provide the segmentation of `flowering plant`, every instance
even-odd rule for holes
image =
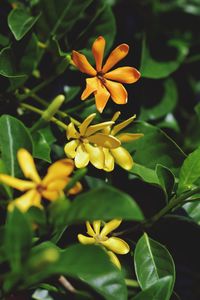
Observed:
[[[200,14],[198,1],[164,1],[79,0],[1,0],[0,16],[0,216],[0,300],[11,300],[103,299],[110,300],[198,300],[200,296],[198,263],[199,259],[200,187],[200,152],[199,57],[198,53],[200,40],[198,26],[193,27]],[[183,22],[172,19],[177,14]]]

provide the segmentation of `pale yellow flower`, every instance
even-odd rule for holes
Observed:
[[[124,147],[120,146],[113,149],[102,148],[105,156],[105,162],[103,170],[108,171],[108,172],[113,170],[114,168],[114,164],[116,163],[126,170],[130,170],[133,166],[134,162],[132,157],[128,151],[127,151]],[[112,127],[112,125],[107,127],[103,129],[103,132],[112,136],[118,139],[121,143],[125,143],[131,141],[136,140],[142,137],[144,135],[140,133],[119,133],[119,132],[133,122],[137,115],[133,115],[133,116],[126,120]],[[120,112],[119,111],[114,114],[112,121],[114,122],[119,118],[120,114]]]
[[[64,150],[67,156],[74,159],[75,165],[78,168],[82,168],[88,165],[89,162],[97,168],[102,170],[104,167],[105,155],[104,157],[103,147],[111,149],[119,147],[121,143],[118,139],[112,136],[108,133],[101,133],[102,129],[106,128],[115,122],[111,121],[105,122],[93,125],[90,125],[97,114],[93,113],[86,118],[80,125],[76,130],[74,123],[72,122],[68,125],[67,130],[67,140],[72,140],[65,145]]]
[[[74,166],[73,161],[69,159],[65,159],[59,160],[52,164],[48,169],[46,176],[42,180],[38,173],[33,159],[31,155],[27,150],[22,148],[18,151],[17,156],[20,167],[25,177],[31,179],[31,181],[18,179],[14,177],[10,176],[6,174],[0,174],[0,182],[8,185],[20,191],[21,191],[26,193],[14,200],[8,205],[8,209],[11,210],[16,206],[23,212],[27,211],[31,206],[42,208],[41,199],[44,198],[50,201],[54,201],[61,196],[65,187],[70,180],[69,175],[73,172]],[[79,182],[69,191],[69,194],[75,194],[79,192],[82,188]]]
[[[119,268],[121,267],[120,263],[115,253],[118,254],[122,255],[127,254],[130,250],[129,245],[123,240],[117,237],[108,237],[108,233],[109,234],[114,230],[119,227],[120,223],[121,225],[122,220],[115,219],[105,224],[101,230],[101,221],[94,221],[91,226],[90,222],[86,222],[87,233],[90,237],[80,234],[78,234],[78,239],[80,243],[85,244],[98,244],[105,247],[108,251],[108,253],[112,262]]]

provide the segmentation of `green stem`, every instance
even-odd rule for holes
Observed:
[[[135,280],[129,279],[125,279],[125,281],[126,285],[130,287],[137,288],[139,287],[139,283]]]

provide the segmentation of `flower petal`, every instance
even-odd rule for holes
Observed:
[[[78,239],[80,243],[85,244],[95,244],[95,239],[92,237],[88,237],[81,234],[78,234]]]
[[[65,153],[68,156],[66,157],[73,158],[76,156],[76,150],[79,144],[79,141],[77,140],[73,140],[69,142],[65,145],[64,149]]]
[[[130,250],[130,248],[128,244],[123,240],[117,237],[110,237],[105,241],[101,241],[101,244],[105,246],[108,249],[117,254],[127,254]]]
[[[11,202],[10,202],[8,206],[8,210],[11,211],[16,207],[23,212],[26,212],[30,207],[35,206],[41,208],[43,208],[41,204],[41,197],[39,193],[34,189],[33,189],[20,196],[22,197],[17,198]]]
[[[136,69],[132,67],[122,67],[118,68],[105,74],[104,76],[107,80],[108,79],[116,81],[123,83],[127,83],[129,84],[134,83],[139,79],[141,75],[139,71]]]
[[[54,201],[58,199],[60,196],[61,198],[62,193],[61,191],[49,190],[45,190],[41,192],[42,196],[42,197],[50,201]]]
[[[69,180],[68,176],[67,178],[63,178],[55,179],[50,182],[47,187],[47,189],[49,192],[52,191],[62,191],[65,187],[69,181]]]
[[[85,148],[86,150],[89,154],[89,159],[92,165],[97,168],[99,169],[103,169],[104,165],[104,158],[105,160],[104,154],[102,148],[93,146],[88,143],[89,144],[85,144]]]
[[[12,187],[18,190],[23,191],[25,191],[33,188],[37,185],[34,182],[23,180],[18,179],[10,176],[6,174],[0,174],[0,182]]]
[[[81,100],[84,100],[90,96],[93,92],[97,91],[98,87],[97,77],[92,77],[94,78],[87,78],[86,81],[86,87],[81,96]]]
[[[104,109],[110,96],[110,93],[108,91],[100,81],[99,80],[98,87],[98,88],[96,92],[94,93],[95,97],[95,101],[97,109],[101,114]]]
[[[96,71],[91,65],[88,61],[86,57],[82,54],[76,51],[72,51],[72,59],[74,63],[77,67],[82,73],[85,73],[92,76],[95,76],[97,72]]]
[[[133,122],[136,117],[136,115],[133,115],[133,116],[126,120],[114,126],[111,132],[112,135],[115,135],[124,128],[128,126],[129,124]]]
[[[127,55],[129,51],[129,46],[126,44],[121,44],[112,51],[109,56],[104,66],[103,67],[102,72],[105,73],[110,70],[110,69]]]
[[[114,136],[101,133],[97,133],[93,135],[88,137],[87,138],[89,142],[93,143],[106,148],[116,148],[120,146],[121,144],[121,142],[115,137]]]
[[[109,127],[115,123],[112,121],[106,121],[108,122],[104,122],[97,124],[89,126],[85,134],[87,136],[89,136],[100,130],[101,130],[109,126]]]
[[[86,132],[88,127],[93,120],[96,116],[96,113],[92,113],[94,114],[91,114],[83,121],[79,127],[80,134],[83,136],[84,136]]]
[[[80,182],[76,182],[76,183],[68,192],[69,195],[75,195],[82,191],[83,188]]]
[[[95,220],[97,221],[93,221],[93,227],[96,235],[99,235],[100,232],[101,222],[100,220]]]
[[[18,150],[17,155],[18,160],[20,167],[21,168],[23,172],[25,177],[32,179],[34,182],[39,183],[41,182],[41,180],[36,169],[36,167],[33,158],[29,152],[25,149],[22,148]]]
[[[66,183],[65,182],[65,186],[68,180],[68,176],[73,172],[74,168],[74,162],[70,159],[61,159],[52,164],[48,169],[47,175],[46,175],[42,181],[42,184],[47,185],[48,185],[49,190],[50,189],[56,189],[52,187],[56,185],[55,181],[57,181],[57,184],[60,186],[64,185],[64,180]],[[60,179],[62,182],[63,183],[59,182]],[[63,188],[59,188],[57,189],[61,189]]]
[[[115,81],[106,80],[106,82],[104,83],[106,87],[110,93],[111,97],[116,104],[125,104],[127,103],[127,99],[128,95],[126,90],[122,84],[121,83],[113,82]]]
[[[114,159],[112,155],[110,153],[109,149],[105,148],[103,148],[104,153],[105,157],[104,169],[103,167],[103,169],[108,172],[111,172],[114,168]]]
[[[114,230],[119,227],[122,221],[121,219],[114,219],[106,223],[101,231],[101,235],[103,236],[107,236],[108,234]]]
[[[96,236],[95,235],[95,233],[90,223],[90,222],[87,221],[86,223],[87,233],[89,235],[92,237]]]
[[[145,135],[143,134],[139,134],[141,133],[136,134],[132,133],[122,133],[118,135],[117,136],[117,137],[122,143],[125,142],[133,141],[139,139]]]
[[[105,39],[101,36],[99,36],[94,42],[92,48],[92,52],[95,59],[96,64],[96,68],[97,72],[101,71],[103,58],[105,46]]]
[[[121,265],[119,260],[115,254],[111,251],[107,251],[108,254],[112,263],[117,266],[117,268],[121,269]]]
[[[77,168],[82,168],[88,165],[89,161],[89,155],[86,150],[84,146],[81,144],[80,144],[77,149],[76,155],[75,158],[75,164]]]
[[[112,154],[114,158],[116,163],[122,167],[122,168],[126,170],[130,170],[133,166],[133,160],[130,154],[126,149],[122,147],[119,147],[115,149],[110,149],[111,153]]]
[[[67,127],[67,133],[66,131],[67,138],[68,140],[72,138],[75,139],[79,138],[80,134],[79,133],[76,129],[74,125],[75,124],[71,122]]]

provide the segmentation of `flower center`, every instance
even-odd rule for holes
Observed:
[[[109,238],[105,236],[103,236],[100,234],[97,235],[95,235],[94,238],[97,243],[100,243],[107,240]]]
[[[40,192],[40,194],[47,188],[43,186],[44,185],[38,184],[36,188],[39,194]]]
[[[101,71],[97,73],[97,78],[102,82],[100,83],[105,84],[106,82],[105,78],[102,76],[104,75],[103,72],[102,73]]]

